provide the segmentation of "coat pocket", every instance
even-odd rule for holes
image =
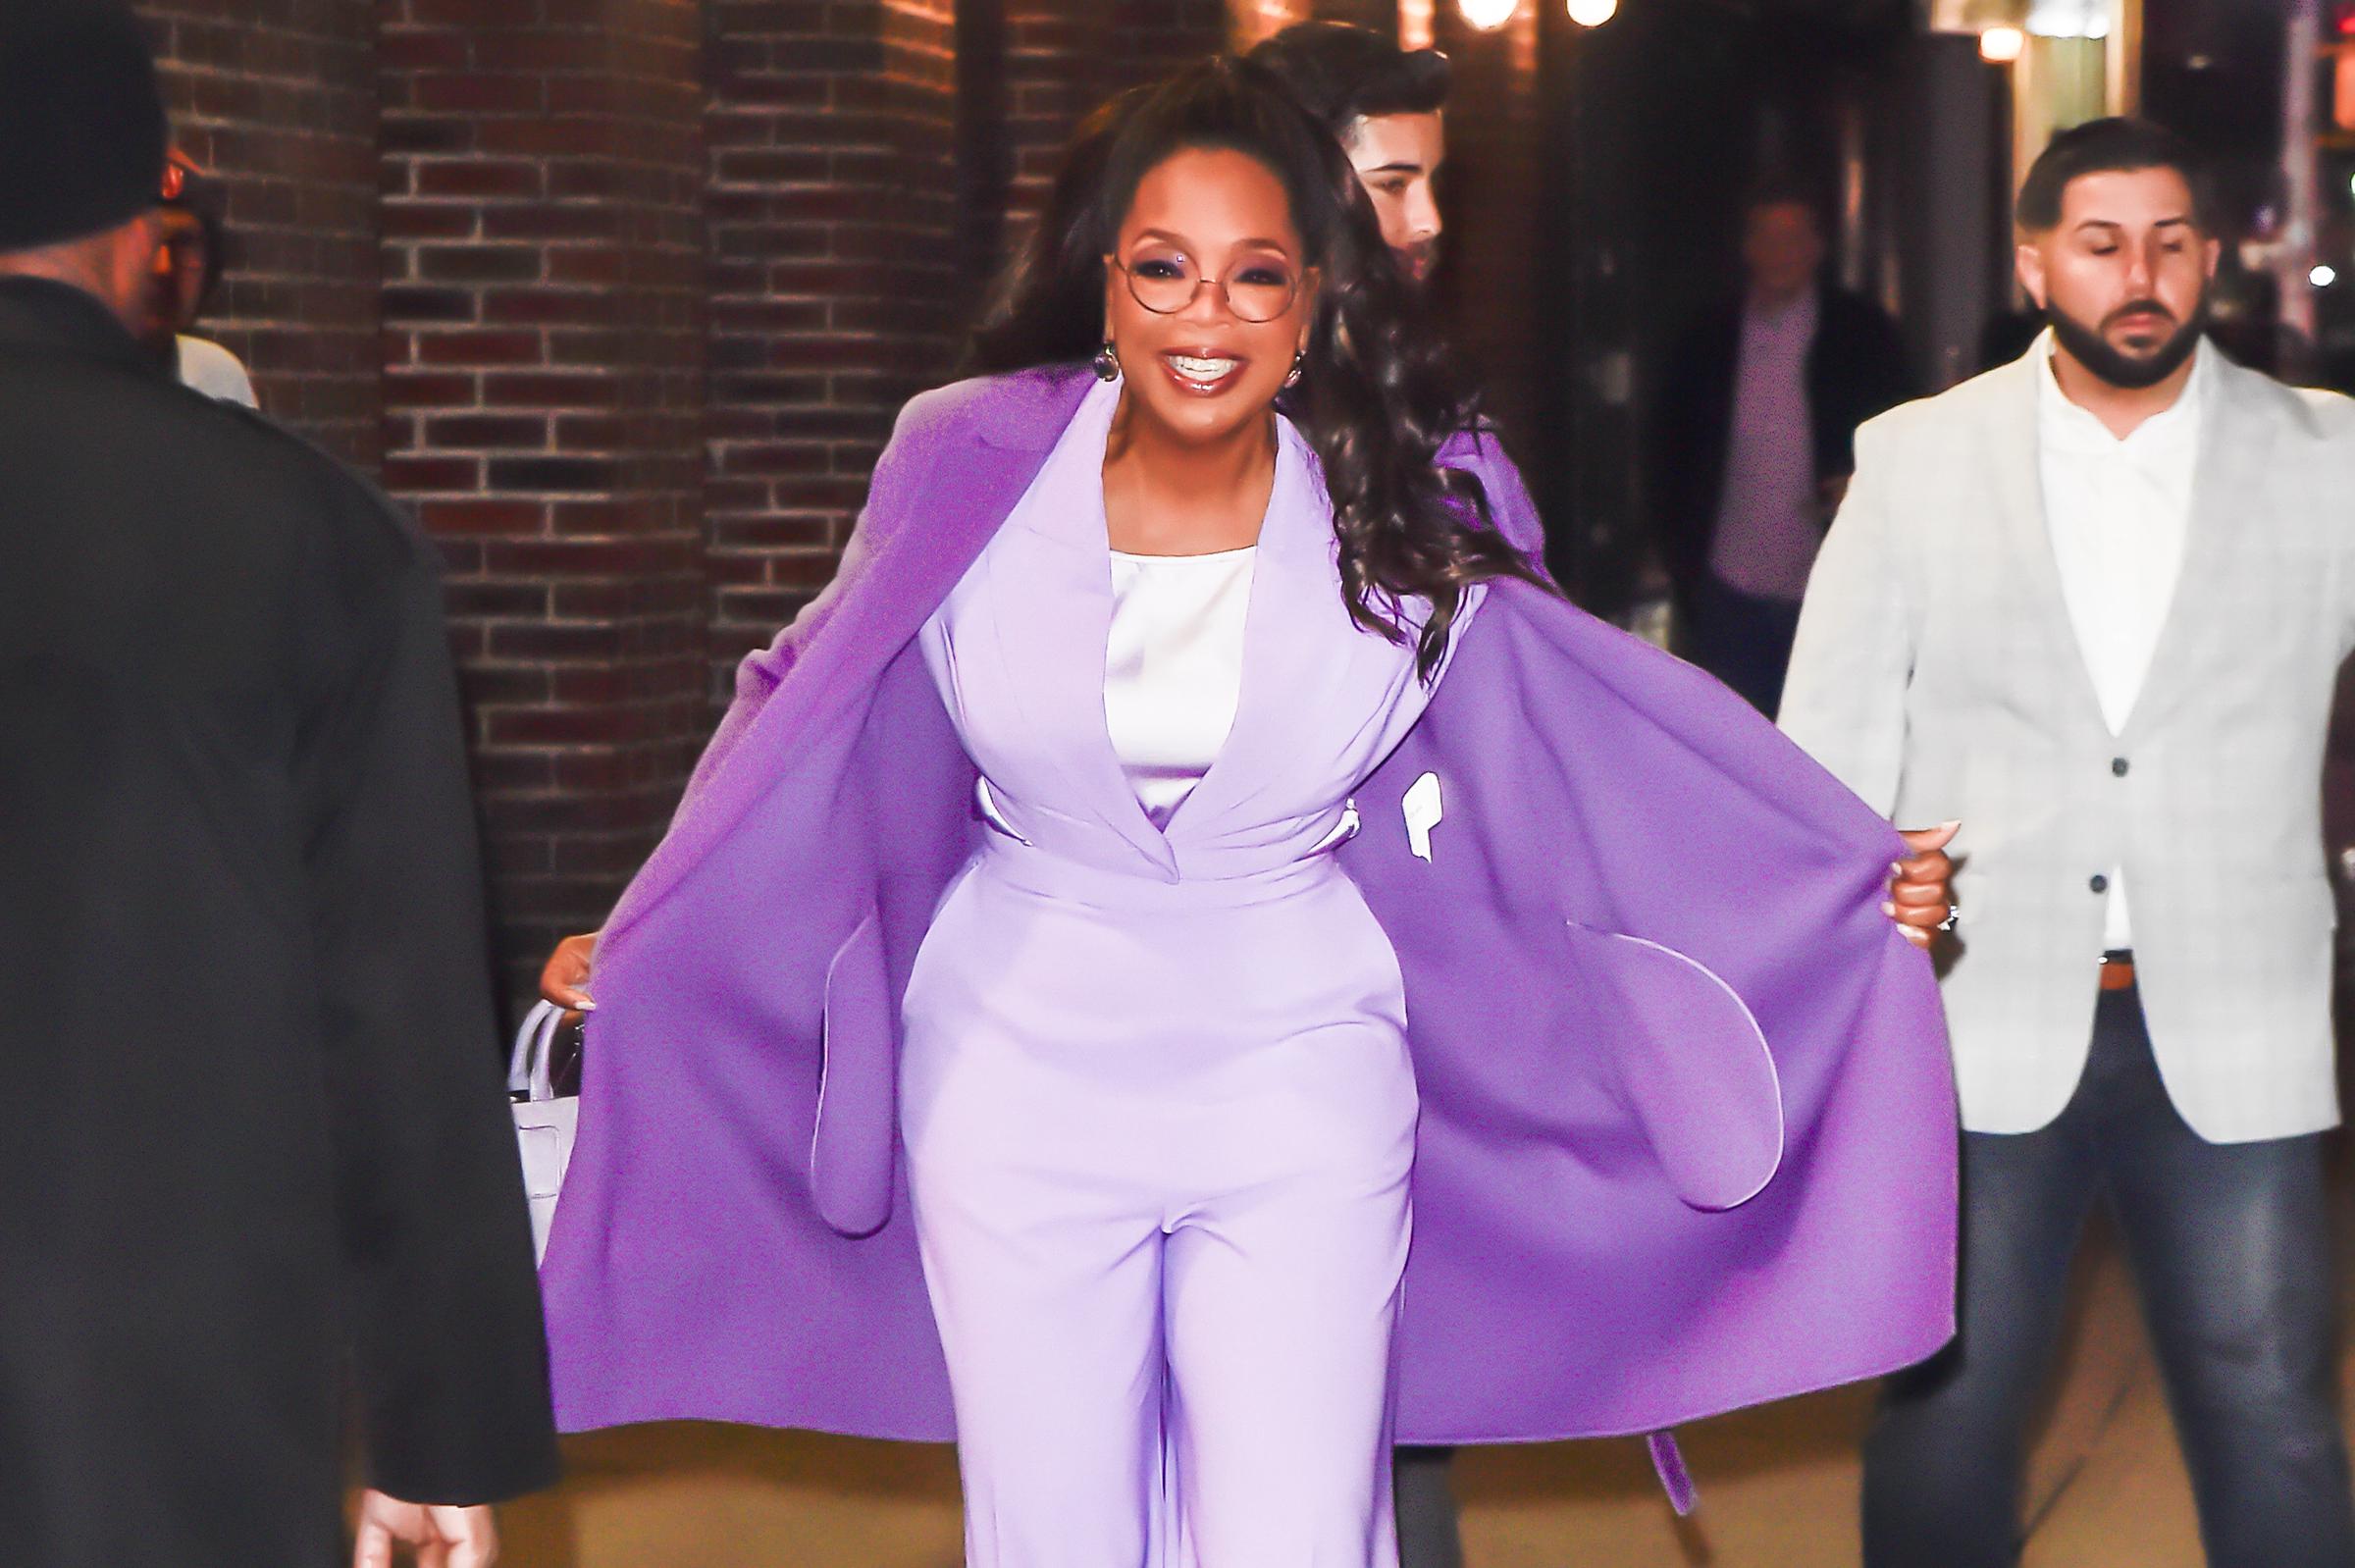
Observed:
[[[823,996],[822,1066],[810,1164],[812,1198],[819,1214],[832,1228],[852,1236],[869,1234],[886,1223],[892,1208],[896,1151],[897,1020],[879,920],[871,911],[837,950],[828,967]]]
[[[1779,1077],[1762,1032],[1749,1007],[1725,980],[1693,958],[1653,941],[1587,927],[1572,919],[1566,922],[1575,982],[1585,988],[1620,1089],[1673,1189],[1686,1205],[1702,1210],[1729,1210],[1757,1195],[1778,1169],[1783,1153],[1784,1122]]]

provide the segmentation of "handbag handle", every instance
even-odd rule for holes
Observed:
[[[510,1059],[507,1088],[511,1096],[521,1096],[534,1103],[554,1098],[551,1079],[553,1040],[563,1021],[564,1009],[543,1000],[527,1014],[517,1032]]]

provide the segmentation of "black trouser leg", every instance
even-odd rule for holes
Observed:
[[[2074,1108],[2045,1129],[2018,1135],[1964,1134],[1962,1143],[1958,1339],[1929,1361],[1888,1380],[1863,1451],[1863,1556],[1867,1568],[2009,1568],[2018,1560],[2024,1432],[2050,1365],[2065,1304],[2069,1264],[2098,1184],[2092,1150]]]
[[[1456,1503],[1449,1483],[1449,1464],[1454,1450],[1444,1447],[1403,1446],[1395,1450],[1394,1487],[1400,1568],[1464,1568]]]
[[[2160,1080],[2130,991],[2104,997],[2105,1026],[2130,1031],[2142,1073],[2128,1089],[2135,1115],[2120,1124],[2109,1164],[2112,1190],[2196,1495],[2209,1568],[2355,1568],[2355,1511],[2334,1395],[2334,1294],[2321,1139],[2311,1136],[2224,1145],[2207,1143],[2181,1122]]]
[[[1689,601],[1690,622],[1687,646],[1693,661],[1715,676],[1770,718],[1776,714],[1793,648],[1799,616],[1799,604],[1746,595],[1705,573]]]

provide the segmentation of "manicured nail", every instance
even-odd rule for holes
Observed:
[[[1882,907],[1884,915],[1894,918],[1899,912],[1894,902],[1885,902]]]
[[[1962,824],[1961,819],[1951,819],[1940,824],[1941,831],[1950,831],[1958,829]]]

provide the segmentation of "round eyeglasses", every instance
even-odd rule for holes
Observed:
[[[1175,254],[1146,256],[1129,263],[1108,256],[1108,263],[1124,275],[1131,296],[1144,310],[1163,315],[1178,314],[1192,305],[1206,286],[1218,287],[1230,311],[1241,321],[1261,325],[1288,312],[1299,291],[1299,276],[1288,266],[1273,259],[1257,259],[1238,264],[1225,280],[1203,277],[1189,257]]]

